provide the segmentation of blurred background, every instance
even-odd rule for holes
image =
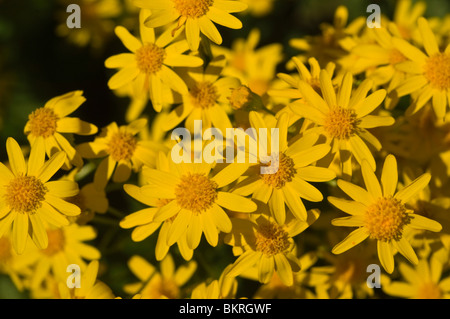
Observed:
[[[113,32],[114,26],[123,25],[136,34],[137,10],[129,0],[0,0],[0,161],[6,160],[5,140],[11,136],[24,146],[28,143],[23,131],[28,115],[51,98],[75,90],[83,90],[87,100],[73,115],[96,125],[100,128],[115,120],[119,124],[125,124],[124,116],[130,99],[118,97],[107,87],[107,81],[115,71],[104,68],[105,59],[115,54],[125,52],[125,48]],[[275,43],[282,43],[284,60],[278,67],[282,72],[288,59],[298,53],[288,45],[290,39],[320,33],[320,23],[332,23],[335,10],[339,5],[347,5],[349,12],[349,21],[359,16],[368,16],[366,9],[372,2],[380,5],[383,14],[392,17],[396,1],[339,0],[246,0],[252,5],[249,11],[238,15],[244,26],[240,31],[218,27],[224,39],[223,46],[230,47],[235,38],[246,38],[252,28],[259,28],[261,32],[260,46]],[[102,235],[95,244],[101,251],[109,270],[102,279],[112,288],[117,295],[121,295],[123,283],[135,280],[127,268],[126,261],[134,253],[140,254],[152,262],[155,235],[139,244],[131,242],[129,232],[100,224],[95,226]],[[207,273],[216,279],[228,261],[220,258],[220,254],[229,252],[229,247],[214,249],[206,245],[198,248],[198,258],[204,258],[204,265],[215,265],[216,269],[199,268],[198,277]],[[0,275],[0,298],[26,298],[26,294],[17,291],[8,276]],[[81,29],[68,29],[66,25],[67,14],[66,9],[71,2],[81,6]],[[446,0],[428,0],[426,16],[441,16],[450,10],[450,2]],[[108,195],[113,204],[127,214],[136,210],[136,203],[126,199],[116,190],[117,196]],[[147,107],[145,111],[150,118],[153,114],[152,107]],[[218,260],[224,265],[216,265]]]

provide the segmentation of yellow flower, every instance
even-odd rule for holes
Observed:
[[[247,4],[248,4],[248,8],[247,12],[251,15],[256,17],[261,18],[271,13],[273,10],[276,0],[243,0],[241,1]]]
[[[113,181],[119,183],[124,182],[129,179],[132,170],[137,171],[143,165],[153,166],[154,164],[156,155],[154,150],[158,150],[161,147],[149,141],[141,141],[136,135],[144,129],[147,124],[147,119],[138,119],[127,125],[119,126],[114,122],[103,128],[99,136],[97,136],[93,142],[88,142],[78,145],[77,149],[84,158],[103,158],[96,170],[94,177],[94,184],[100,190],[104,188],[112,176]]]
[[[226,61],[223,56],[219,56],[211,61],[206,68],[191,68],[188,73],[184,78],[188,85],[189,91],[183,94],[183,102],[169,113],[165,120],[164,130],[169,130],[173,128],[181,122],[186,119],[185,126],[190,132],[194,132],[194,120],[202,120],[202,130],[206,130],[212,126],[218,128],[225,134],[226,129],[232,126],[227,113],[227,109],[232,88],[236,88],[241,84],[237,78],[220,76]]]
[[[44,280],[48,275],[52,275],[58,281],[65,281],[68,275],[67,270],[67,265],[75,264],[79,266],[82,272],[86,269],[86,260],[95,260],[100,258],[100,253],[98,249],[84,242],[96,239],[96,232],[92,226],[82,226],[75,223],[60,228],[48,227],[46,231],[48,238],[48,248],[36,250],[32,253],[28,254],[28,257],[37,261],[34,267],[34,271],[30,279],[30,285],[31,289],[37,288]]]
[[[428,258],[421,258],[418,263],[414,268],[402,262],[399,266],[399,269],[401,276],[404,280],[400,281],[382,280],[381,286],[384,292],[389,295],[402,298],[415,299],[450,299],[450,277],[445,277],[444,272],[447,261],[438,255],[441,253],[437,251]]]
[[[160,232],[164,231],[164,236],[169,247],[180,240],[186,240],[187,248],[194,250],[199,245],[203,232],[210,246],[217,246],[220,232],[230,232],[232,227],[230,219],[223,208],[237,212],[250,213],[255,211],[257,206],[253,201],[242,196],[226,191],[226,187],[239,178],[247,168],[247,164],[234,163],[228,164],[221,170],[217,172],[212,171],[213,165],[205,163],[182,163],[176,164],[170,159],[159,169],[148,168],[146,174],[150,177],[147,184],[140,188],[140,194],[136,191],[130,192],[131,196],[150,206],[156,206],[156,195],[160,204],[159,208],[149,208],[131,215],[127,221],[122,221],[122,226],[130,227],[147,224],[142,231],[151,234],[161,223],[165,222]]]
[[[336,226],[353,227],[359,227],[333,248],[332,253],[340,254],[357,245],[367,238],[377,241],[377,248],[379,260],[386,271],[390,274],[394,269],[394,256],[396,249],[413,264],[417,264],[418,259],[408,240],[404,235],[408,228],[429,230],[436,232],[440,231],[442,227],[438,222],[417,214],[406,207],[406,203],[429,183],[431,176],[427,173],[423,174],[408,185],[396,192],[398,179],[397,162],[394,156],[388,155],[385,160],[381,176],[381,185],[368,162],[364,160],[361,166],[363,179],[367,190],[343,180],[337,182],[338,187],[351,197],[353,201],[330,196],[328,199],[330,203],[352,216],[333,219],[332,224]]]
[[[89,263],[84,271],[82,272],[80,280],[80,287],[68,288],[65,280],[58,284],[60,298],[63,299],[114,299],[115,297],[110,287],[103,282],[98,280],[99,260],[94,260]]]
[[[313,134],[300,137],[289,146],[287,132],[289,119],[288,114],[284,113],[278,119],[275,127],[279,129],[279,150],[273,150],[270,165],[274,168],[278,162],[278,168],[275,173],[267,172],[261,172],[261,168],[267,165],[258,158],[258,164],[251,167],[245,175],[250,175],[233,188],[233,193],[245,196],[251,195],[256,200],[269,204],[270,212],[278,224],[283,225],[286,219],[286,205],[294,216],[302,220],[306,220],[307,212],[301,198],[315,202],[320,202],[323,198],[322,193],[308,182],[323,182],[332,180],[337,176],[329,168],[317,167],[312,164],[326,155],[330,150],[329,145],[324,144],[314,145],[317,141],[319,135]],[[272,142],[266,142],[258,130],[270,127],[258,113],[251,111],[250,116],[250,121],[258,136],[268,149]],[[258,155],[268,154],[268,150],[260,150]],[[268,131],[269,138],[276,138],[271,136]]]
[[[439,119],[443,119],[446,113],[447,106],[450,102],[450,44],[446,47],[445,51],[441,52],[435,37],[426,19],[419,17],[418,22],[419,30],[422,37],[425,53],[405,40],[394,38],[393,41],[394,46],[409,60],[398,64],[397,63],[396,68],[407,73],[407,77],[395,89],[399,97],[410,94],[413,100],[406,114],[413,114],[422,108],[427,102],[431,100],[436,115]]]
[[[128,262],[128,265],[131,271],[139,280],[139,282],[128,284],[124,286],[124,291],[131,295],[139,294],[141,299],[180,299],[184,297],[183,287],[191,278],[197,269],[197,265],[195,261],[191,261],[184,265],[177,268],[176,270],[174,261],[171,255],[169,254],[160,262],[160,271],[159,271],[145,259],[136,255],[132,256]]]
[[[150,13],[146,10],[141,10],[140,15],[140,40],[133,36],[128,30],[121,26],[116,27],[115,32],[125,46],[132,53],[124,53],[113,56],[105,60],[105,67],[114,69],[119,68],[120,70],[109,79],[108,85],[111,90],[116,90],[128,84],[132,83],[134,91],[134,95],[138,97],[149,96],[154,108],[157,112],[161,111],[163,105],[167,98],[162,94],[164,85],[179,93],[185,93],[187,89],[186,85],[182,78],[171,67],[197,67],[203,65],[203,60],[198,57],[182,54],[189,49],[183,40],[171,43],[173,39],[165,33],[156,38],[154,29],[143,27],[143,21]]]
[[[229,13],[241,12],[247,9],[247,5],[239,1],[209,0],[135,0],[134,4],[141,8],[149,9],[153,12],[145,22],[146,27],[153,28],[163,26],[177,20],[177,25],[173,32],[185,25],[185,30],[186,38],[192,51],[198,51],[200,40],[200,32],[217,44],[222,44],[222,38],[217,28],[213,22],[226,27],[234,29],[238,29],[242,28],[242,24],[240,20]]]
[[[29,236],[40,249],[45,249],[48,244],[48,238],[45,230],[44,221],[59,227],[70,224],[66,216],[75,216],[80,214],[80,209],[76,206],[65,201],[62,198],[76,195],[79,191],[77,183],[69,181],[49,181],[52,176],[60,169],[64,162],[66,156],[64,152],[57,152],[45,163],[45,146],[43,137],[38,137],[32,147],[30,157],[26,163],[19,144],[12,138],[8,138],[6,145],[11,170],[0,162],[0,220],[0,236],[10,229],[12,223],[12,241],[15,251],[20,254],[24,251]]]
[[[174,218],[170,218],[162,221],[154,221],[155,214],[171,200],[167,199],[158,198],[156,193],[149,196],[149,194],[143,195],[140,187],[132,184],[127,184],[123,186],[126,193],[138,201],[151,207],[148,207],[128,215],[121,220],[119,226],[125,229],[134,228],[131,234],[131,239],[136,242],[140,242],[153,234],[156,230],[160,229],[155,248],[155,256],[158,261],[163,260],[166,256],[172,244],[168,239],[169,230],[174,222]],[[185,234],[177,240],[177,245],[182,257],[186,260],[190,260],[193,256],[193,249],[188,246]],[[166,172],[170,172],[168,157],[160,153],[156,163],[156,169]],[[153,177],[144,166],[142,170],[142,177],[144,185]]]
[[[82,95],[83,91],[74,91],[58,96],[51,99],[42,107],[35,110],[28,116],[28,120],[23,130],[32,146],[37,138],[43,138],[46,152],[49,158],[59,151],[63,151],[67,154],[63,169],[70,169],[73,164],[80,168],[83,164],[82,158],[63,134],[91,135],[97,133],[98,128],[94,125],[81,120],[77,118],[67,116],[79,108],[79,107],[86,99]]]
[[[233,219],[233,231],[225,237],[224,242],[235,247],[242,247],[244,251],[227,270],[226,276],[231,277],[236,277],[254,267],[259,281],[264,284],[269,282],[272,278],[275,272],[286,287],[294,284],[294,274],[300,270],[300,265],[298,259],[295,254],[296,245],[293,238],[304,230],[317,220],[320,214],[318,210],[310,210],[307,220],[303,221],[298,219],[290,219],[284,225],[279,225],[263,214],[254,219]]]
[[[386,95],[386,90],[380,89],[365,97],[373,85],[371,80],[364,80],[354,92],[353,90],[353,76],[349,73],[345,74],[339,86],[337,94],[331,81],[331,77],[326,70],[321,70],[319,78],[321,92],[323,96],[319,95],[310,84],[300,79],[299,89],[306,103],[300,102],[291,104],[292,110],[300,116],[312,121],[316,125],[311,130],[325,136],[327,144],[331,145],[331,156],[337,160],[343,175],[352,176],[351,158],[355,158],[359,165],[365,158],[374,171],[376,165],[374,157],[366,143],[372,144],[377,150],[381,150],[381,145],[376,137],[366,129],[382,126],[392,125],[395,121],[393,117],[387,116],[370,115],[383,101]]]

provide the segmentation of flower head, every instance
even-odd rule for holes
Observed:
[[[6,145],[11,170],[0,162],[0,199],[0,237],[12,226],[12,241],[15,251],[20,254],[24,251],[29,236],[40,249],[45,249],[48,245],[48,238],[45,228],[45,223],[49,223],[57,227],[70,224],[66,217],[80,215],[80,208],[62,199],[77,194],[79,190],[77,182],[67,181],[49,181],[52,176],[59,170],[64,163],[66,156],[64,152],[57,152],[45,163],[45,143],[43,137],[37,137],[32,147],[28,163],[26,163],[19,144],[12,138],[8,138]]]

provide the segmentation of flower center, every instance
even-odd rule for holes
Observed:
[[[147,74],[153,74],[161,70],[166,54],[165,50],[156,45],[152,43],[147,43],[137,50],[135,54],[136,59],[138,68],[143,72]]]
[[[368,230],[371,238],[383,241],[399,240],[402,236],[404,226],[409,223],[410,217],[407,213],[404,205],[398,200],[392,197],[381,197],[374,203],[368,207],[365,216],[365,226]]]
[[[401,52],[396,49],[392,49],[389,55],[389,61],[391,65],[394,65],[399,63],[402,62],[406,61],[407,59]]]
[[[292,180],[296,173],[295,164],[293,160],[288,156],[283,153],[281,153],[277,156],[272,157],[272,160],[269,165],[274,169],[274,173],[270,174],[271,173],[265,174],[260,174],[261,177],[264,183],[272,187],[277,188],[282,188],[284,185]]]
[[[182,16],[190,18],[199,18],[205,15],[209,10],[209,9],[213,4],[215,0],[173,0],[175,8],[180,14]]]
[[[11,248],[12,247],[11,244],[10,240],[8,238],[2,237],[4,238],[0,238],[0,265],[2,264],[8,260],[12,257]]]
[[[356,114],[354,110],[340,107],[337,107],[330,110],[325,120],[324,126],[325,130],[331,138],[344,139],[348,139],[355,134],[357,130],[359,122]]]
[[[41,207],[43,201],[48,190],[40,180],[33,176],[19,176],[12,179],[6,187],[6,191],[5,196],[6,202],[12,210],[21,213],[27,213],[31,214]]]
[[[450,54],[439,53],[429,58],[427,62],[424,67],[424,74],[427,79],[430,83],[432,87],[442,90],[450,89]]]
[[[51,136],[56,132],[57,126],[58,117],[51,108],[42,107],[32,112],[29,116],[28,127],[29,125],[30,134],[37,137],[41,136],[45,138]]]
[[[196,84],[190,91],[191,100],[194,106],[202,109],[206,109],[213,106],[216,102],[219,97],[217,90],[215,86],[209,82],[202,82]]]
[[[108,147],[107,152],[109,153],[113,160],[117,162],[123,160],[129,160],[133,155],[137,145],[137,141],[133,134],[120,132],[113,135],[108,143]]]
[[[193,174],[189,173],[181,177],[181,182],[175,187],[175,194],[178,204],[183,208],[196,213],[200,213],[210,208],[217,198],[217,183],[205,176],[200,174]]]
[[[274,223],[269,222],[260,226],[259,226],[255,234],[256,240],[256,250],[261,252],[267,256],[272,256],[285,251],[290,247],[289,235],[283,228],[278,225]]]
[[[426,282],[422,284],[421,284],[419,288],[418,295],[418,299],[441,299],[442,297],[442,292],[438,285],[432,282]]]
[[[48,256],[52,256],[59,252],[63,250],[65,245],[65,237],[63,231],[60,229],[55,229],[51,230],[47,230],[48,242],[48,247],[42,250],[43,253]]]

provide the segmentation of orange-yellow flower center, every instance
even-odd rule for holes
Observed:
[[[57,129],[57,125],[58,117],[51,108],[42,107],[37,109],[30,114],[28,120],[29,134],[38,137],[42,136],[42,137],[46,138],[53,135]]]
[[[256,250],[261,252],[267,256],[272,256],[281,253],[285,252],[289,248],[291,244],[288,233],[280,226],[276,224],[271,222],[267,222],[259,226],[255,233],[256,242],[255,240]]]
[[[194,174],[189,173],[186,175],[182,176],[180,182],[175,189],[175,194],[178,205],[183,208],[196,213],[200,213],[210,208],[217,198],[217,183],[213,181],[204,175],[196,173]]]
[[[4,237],[2,238],[0,238],[0,265],[5,262],[9,260],[12,256],[11,243],[9,239]]]
[[[63,231],[60,229],[53,229],[51,230],[47,230],[48,241],[48,245],[47,248],[43,249],[42,252],[43,253],[48,256],[52,256],[63,250],[65,245],[65,237]]]
[[[399,63],[402,62],[406,61],[407,59],[400,51],[396,49],[392,49],[389,55],[389,61],[391,65],[394,65]]]
[[[336,107],[331,109],[325,119],[324,128],[328,135],[332,138],[336,138],[341,140],[348,139],[355,134],[358,128],[359,121],[356,114],[354,110],[340,107]]]
[[[402,236],[404,226],[410,222],[410,216],[407,214],[405,206],[398,200],[392,197],[382,197],[368,207],[365,216],[365,226],[369,232],[371,238],[383,241],[400,240]]]
[[[441,90],[445,90],[450,89],[450,54],[439,53],[431,57],[430,57],[424,67],[424,74],[427,79],[430,83],[432,87]]]
[[[113,135],[108,143],[108,147],[107,151],[110,155],[114,161],[129,160],[133,155],[137,145],[137,141],[133,134],[123,132],[118,132]]]
[[[33,176],[19,176],[12,179],[6,187],[5,198],[7,203],[12,210],[21,213],[27,213],[31,214],[41,207],[43,201],[48,190],[40,180]]]
[[[424,282],[419,286],[417,299],[441,299],[442,297],[442,292],[440,288],[436,283],[430,282]]]
[[[181,14],[179,15],[190,18],[199,18],[205,15],[209,10],[209,9],[213,4],[215,0],[173,0],[175,9]]]
[[[191,100],[194,106],[202,109],[206,109],[212,107],[216,102],[219,97],[216,87],[212,83],[208,82],[200,82],[195,85],[190,91]]]
[[[277,188],[282,188],[286,183],[291,182],[296,173],[295,164],[293,159],[281,152],[278,157],[274,157],[270,164],[274,169],[278,166],[278,168],[276,172],[272,174],[260,174],[261,177],[264,183],[272,187]],[[275,160],[278,163],[274,163]]]
[[[140,48],[135,52],[135,56],[137,63],[137,67],[144,73],[149,74],[153,74],[161,70],[166,54],[165,50],[156,45],[152,43],[147,43]]]

